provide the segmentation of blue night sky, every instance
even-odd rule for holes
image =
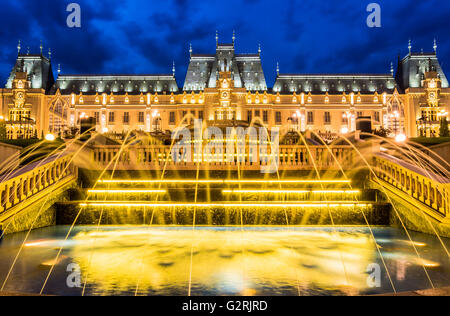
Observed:
[[[281,73],[389,73],[390,61],[396,63],[398,54],[406,56],[408,39],[412,40],[414,51],[432,52],[433,38],[438,39],[438,55],[445,72],[450,66],[449,20],[450,14],[450,1],[436,0],[343,0],[339,1],[285,0],[278,1],[268,0],[220,0],[113,0],[103,1],[81,0],[66,1],[54,0],[24,0],[20,1],[4,0],[1,5],[0,18],[0,73],[4,84],[17,56],[17,41],[21,39],[23,53],[30,47],[30,53],[38,53],[41,38],[46,53],[51,46],[53,69],[56,73],[57,64],[61,64],[62,74],[119,74],[132,74],[171,73],[172,60],[177,64],[177,77],[179,84],[183,82],[189,59],[189,42],[193,45],[194,53],[213,53],[215,49],[215,30],[219,30],[220,42],[231,43],[232,31],[236,30],[236,49],[238,53],[256,53],[261,42],[263,66],[270,87],[274,83],[276,64],[279,60]],[[66,8],[71,1],[79,3],[82,10],[82,28],[71,29],[66,26]],[[382,10],[382,27],[370,29],[366,24],[366,6],[372,2],[380,3]]]

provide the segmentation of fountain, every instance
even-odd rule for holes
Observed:
[[[311,135],[322,141],[321,145],[313,144],[305,134],[297,133],[295,144],[280,144],[276,151],[273,139],[256,142],[249,136],[244,136],[244,147],[240,147],[236,129],[230,138],[204,138],[192,140],[183,139],[194,159],[186,159],[187,151],[178,146],[179,136],[173,137],[169,143],[153,135],[129,132],[120,143],[107,140],[107,136],[89,132],[55,149],[37,162],[26,163],[20,170],[6,165],[1,176],[2,232],[0,276],[1,290],[28,293],[67,295],[349,295],[393,293],[450,286],[449,244],[448,164],[427,158],[409,144],[400,145],[374,136],[362,143],[345,136],[329,144],[318,135]],[[219,131],[230,125],[203,121],[201,135],[211,126]],[[68,283],[68,266],[80,272],[79,282]],[[278,168],[272,173],[261,173],[261,166],[271,166],[275,161]],[[261,122],[254,120],[243,128],[262,127]],[[371,273],[379,267],[379,281]],[[188,122],[194,118],[187,114],[183,121]],[[51,220],[51,225],[45,225],[43,218]],[[415,210],[411,205],[415,201],[419,204]],[[37,146],[27,152],[32,156]],[[270,146],[261,149],[264,141]],[[269,136],[272,132],[260,130]]]

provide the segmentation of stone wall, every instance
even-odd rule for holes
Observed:
[[[392,201],[393,209],[391,214],[390,225],[398,228],[403,229],[401,221],[405,225],[407,229],[432,235],[436,235],[436,232],[442,237],[450,238],[450,223],[445,223],[439,222],[425,213],[418,207],[398,198],[394,196],[390,196]]]
[[[30,228],[35,229],[56,225],[56,209],[55,204],[58,202],[69,201],[70,198],[68,190],[76,186],[75,180],[51,193],[50,197],[44,196],[36,202],[24,208],[24,209],[17,213],[8,220],[2,223],[5,234],[9,234],[29,230]]]
[[[332,225],[331,217],[335,225],[367,226],[366,222],[362,213],[362,209],[370,225],[388,226],[390,218],[390,205],[376,205],[372,208],[309,208],[270,208],[266,209],[256,208],[243,208],[241,217],[241,211],[238,207],[234,209],[226,208],[199,208],[195,210],[196,225],[219,226],[229,225],[234,226],[244,225],[257,226],[275,226],[296,225]],[[165,207],[154,210],[151,206],[146,209],[129,207],[115,208],[105,208],[102,212],[101,208],[94,208],[84,207],[80,212],[80,207],[74,203],[58,203],[57,208],[57,225],[72,225],[77,217],[76,225],[97,225],[101,216],[101,225],[174,225],[189,226],[193,225],[194,207],[176,208]]]
[[[392,210],[390,216],[390,226],[396,227],[402,229],[402,222],[408,230],[434,235],[437,233],[442,237],[450,238],[450,222],[444,218],[440,221],[427,214],[425,211],[426,205],[422,205],[417,200],[414,204],[408,201],[388,190],[382,192],[382,189],[379,196],[381,200],[392,204]],[[373,189],[380,189],[379,185],[372,182],[370,182]],[[429,212],[436,212],[431,209],[428,209]]]

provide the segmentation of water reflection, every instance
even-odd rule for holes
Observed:
[[[379,246],[397,290],[414,290],[430,287],[423,272],[422,263],[427,267],[436,286],[450,286],[448,258],[432,237],[420,234],[414,235],[414,241],[423,255],[421,261],[416,257],[410,243],[399,231],[389,228],[376,228],[377,244],[365,228],[340,228],[337,232],[330,228],[248,228],[197,228],[194,233],[191,228],[101,227],[99,231],[94,227],[77,227],[68,242],[63,240],[68,227],[54,227],[33,232],[5,289],[11,291],[38,292],[51,265],[57,264],[45,293],[67,295],[81,295],[81,289],[67,288],[66,281],[69,274],[66,270],[67,264],[76,263],[81,267],[83,281],[87,280],[86,295],[134,295],[138,284],[138,295],[187,295],[191,275],[192,295],[353,295],[371,293],[384,293],[392,291],[377,251]],[[0,277],[4,277],[23,238],[22,233],[6,237],[0,247],[0,255],[3,259],[0,267]],[[378,263],[382,268],[382,287],[378,289],[368,289],[366,268],[373,263]],[[64,246],[63,254],[56,263],[55,256],[60,246]]]

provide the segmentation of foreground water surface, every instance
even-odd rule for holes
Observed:
[[[57,226],[32,231],[4,285],[4,291],[39,293],[53,265],[54,268],[42,293],[56,295],[83,295],[95,295],[188,295],[189,291],[193,295],[350,295],[392,293],[394,287],[397,292],[450,286],[450,262],[444,247],[437,237],[411,232],[412,243],[403,231],[395,228],[373,228],[373,235],[366,227],[256,227],[191,227],[110,227],[76,226],[66,241],[69,226]],[[0,243],[0,283],[3,284],[23,242],[26,233],[7,235]],[[377,271],[380,266],[380,283],[371,282]],[[81,287],[77,287],[77,270],[79,266]],[[450,249],[450,240],[444,239],[445,248]],[[56,259],[61,248],[61,255]]]

